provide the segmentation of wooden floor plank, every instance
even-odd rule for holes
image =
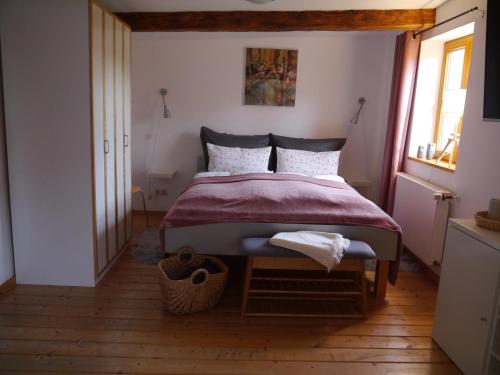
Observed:
[[[52,296],[40,296],[22,295],[11,293],[0,300],[0,304],[39,305],[78,306],[101,308],[107,307],[112,308],[120,308],[144,310],[153,310],[160,311],[162,306],[161,301],[156,299],[146,300],[125,300],[117,298],[98,299],[90,297]],[[411,305],[407,306],[401,305],[387,305],[379,306],[372,313],[378,315],[426,315],[433,316],[435,311],[434,305]],[[239,307],[233,302],[227,304],[226,311],[239,311]],[[213,310],[209,310],[203,314],[209,314],[213,311],[222,311],[218,308],[226,303],[224,301]]]
[[[340,362],[258,361],[210,360],[193,359],[185,361],[181,360],[147,359],[102,357],[41,356],[37,355],[6,355],[0,354],[0,370],[38,371],[53,371],[70,373],[74,371],[96,371],[114,373],[128,373],[161,374],[169,373],[182,374],[190,374],[197,373],[222,375],[227,374],[254,374],[258,373],[291,375],[296,374],[330,374],[357,375],[361,374],[382,375],[397,374],[402,375],[425,374],[456,375],[461,374],[455,367],[449,364],[391,363],[362,363]]]
[[[216,334],[221,331],[246,334],[250,332],[264,333],[269,331],[269,325],[259,322],[257,317],[252,323],[243,324],[234,322],[212,322],[208,325],[206,321],[151,320],[137,319],[120,319],[85,317],[77,317],[42,315],[8,314],[1,313],[0,318],[0,327],[31,327],[64,328],[78,327],[88,329],[139,331],[146,331],[151,332],[168,330],[174,332],[196,332],[206,334]],[[429,325],[391,325],[369,324],[362,322],[347,322],[342,325],[325,325],[313,326],[286,324],[276,324],[272,329],[275,334],[281,334],[292,331],[306,334],[328,334],[394,336],[430,336],[433,327]]]
[[[320,348],[359,348],[382,349],[438,349],[429,337],[380,336],[312,334],[292,332],[277,335],[272,332],[264,333],[239,333],[221,332],[216,335],[201,335],[196,333],[186,334],[180,334],[176,332],[156,332],[99,330],[56,328],[22,327],[0,327],[0,339],[6,340],[10,339],[17,340],[28,339],[43,341],[93,342],[149,344],[187,346],[192,346],[194,341],[200,346],[212,346],[227,347],[234,346],[240,348],[255,347],[259,348],[266,347]]]
[[[31,305],[9,304],[4,303],[0,305],[0,314],[11,314],[44,315],[70,317],[91,317],[119,319],[159,320],[163,322],[168,319],[174,322],[180,321],[178,317],[165,313],[160,309],[141,310],[133,309],[104,307],[100,308],[91,307],[75,306],[43,305]],[[433,317],[426,315],[408,315],[371,315],[362,323],[367,324],[411,325],[433,325]],[[242,318],[232,312],[224,312],[218,311],[217,313],[203,314],[196,320],[217,323],[223,322],[225,326],[229,323],[238,322],[238,326],[243,322],[253,322],[263,324],[267,324],[274,321],[274,319],[260,319]],[[330,324],[344,324],[340,319],[327,321],[323,319],[318,322]],[[183,320],[195,321],[192,317],[186,316]],[[280,320],[279,325],[286,324],[288,320]],[[310,320],[305,321],[301,321],[301,325],[306,325]]]
[[[184,316],[174,316],[164,312],[158,285],[157,267],[138,263],[127,251],[96,288],[20,285],[5,296],[0,297],[0,374],[109,374],[114,373],[161,374],[165,373],[186,374],[366,374],[419,374],[454,375],[460,373],[431,338],[437,291],[436,283],[421,272],[402,272],[396,285],[388,285],[386,302],[377,304],[370,300],[368,317],[364,320],[275,318],[242,318],[239,313],[240,298],[242,258],[227,258],[228,263],[238,271],[230,274],[230,280],[220,303],[210,311]],[[144,222],[134,225],[134,237],[138,238],[144,229]],[[155,226],[162,218],[154,218]],[[373,271],[366,274],[373,279]]]
[[[154,283],[129,282],[122,280],[116,280],[114,281],[104,281],[100,284],[98,289],[93,288],[77,287],[70,288],[49,286],[51,287],[27,286],[23,285],[18,287],[14,292],[15,294],[34,295],[48,295],[71,296],[88,296],[92,297],[113,296],[117,296],[127,298],[138,298],[142,299],[149,298],[159,299],[159,287],[158,282]],[[402,290],[403,291],[387,292],[387,299],[417,299],[425,302],[434,303],[437,295],[435,291],[424,291]],[[145,277],[144,275],[134,277]]]
[[[337,362],[365,362],[418,363],[449,363],[448,358],[439,350],[405,349],[333,348],[293,348],[267,347],[257,348],[223,347],[212,346],[208,347],[201,346],[196,342],[192,342],[197,346],[178,346],[151,344],[137,344],[81,342],[71,343],[64,341],[0,340],[0,354],[22,354],[74,356],[110,357],[179,359],[186,360],[194,358],[205,360],[264,361]]]
[[[40,375],[45,375],[62,374],[61,372],[49,371],[27,371],[7,370],[0,370],[0,375],[35,375],[33,374]],[[107,372],[85,372],[77,371],[75,372],[71,372],[72,375],[108,375],[112,373]],[[129,375],[131,374],[133,373],[129,373]]]

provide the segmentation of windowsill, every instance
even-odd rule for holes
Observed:
[[[448,162],[446,161],[441,161],[437,163],[436,164],[437,159],[429,159],[431,160],[424,159],[420,159],[412,156],[408,156],[408,159],[414,161],[433,167],[439,169],[452,173],[455,172],[456,166],[453,162],[450,167]]]

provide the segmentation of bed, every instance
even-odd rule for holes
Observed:
[[[270,237],[278,232],[304,230],[310,230],[341,233],[347,238],[367,242],[377,254],[376,285],[376,294],[378,299],[384,299],[387,282],[396,283],[402,244],[400,227],[374,203],[364,198],[346,183],[291,174],[255,173],[235,176],[206,177],[197,179],[181,194],[172,208],[163,220],[160,233],[163,247],[168,254],[174,252],[187,245],[198,253],[220,255],[239,255],[241,240],[247,237]]]

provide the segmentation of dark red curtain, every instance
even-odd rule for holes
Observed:
[[[380,192],[380,199],[381,207],[388,213],[392,215],[394,202],[396,179],[396,173],[402,170],[405,156],[406,143],[409,125],[412,115],[413,100],[415,91],[421,40],[420,35],[413,39],[413,32],[407,32],[397,36],[394,60],[391,94],[386,135],[386,141],[384,153]]]

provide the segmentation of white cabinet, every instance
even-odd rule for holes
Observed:
[[[434,339],[437,343],[466,375],[488,374],[487,364],[492,350],[492,344],[498,332],[494,333],[498,311],[500,264],[500,233],[492,232],[476,226],[472,220],[458,219],[451,219],[448,227],[440,281],[433,335]]]
[[[132,234],[131,219],[130,102],[130,64],[131,32],[129,26],[92,0],[65,0],[39,1],[19,0],[0,3],[0,34],[2,49],[6,126],[16,279],[18,283],[91,286],[96,284],[127,244]]]

